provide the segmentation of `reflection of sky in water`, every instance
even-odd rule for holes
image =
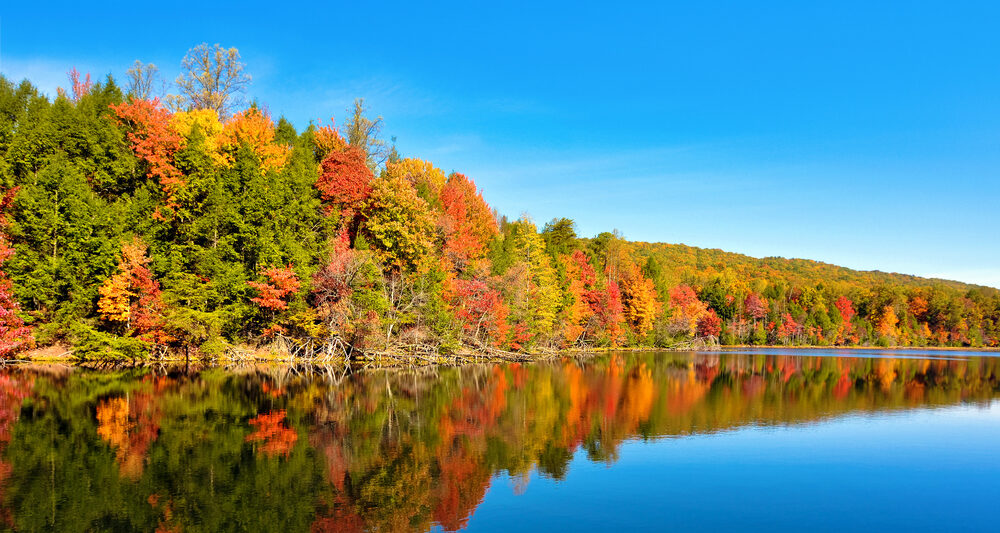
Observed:
[[[500,474],[470,520],[470,529],[482,531],[537,530],[559,531],[569,526],[578,531],[637,530],[826,530],[996,531],[993,507],[1000,497],[1000,401],[984,405],[965,405],[873,414],[850,414],[826,421],[786,426],[749,426],[715,433],[644,441],[632,439],[622,444],[612,465],[590,461],[582,450],[576,453],[564,480],[558,481],[533,472],[527,485]],[[524,487],[515,491],[514,482]]]
[[[721,351],[701,352],[693,352],[701,354],[715,354],[720,353],[754,355],[776,355],[799,356],[832,357],[847,357],[907,359],[954,360],[967,360],[971,357],[1000,357],[1000,352],[994,351],[952,350],[901,350],[885,349],[881,350],[873,349],[841,349],[831,348],[817,349],[811,348],[807,349],[757,348],[747,347],[745,348],[725,349]]]
[[[315,367],[250,366],[236,371],[146,368],[99,372],[61,367],[15,367],[0,371],[0,529],[15,523],[23,530],[165,530],[398,531],[470,526],[474,530],[834,530],[991,530],[989,509],[1000,499],[1000,462],[995,451],[1000,435],[1000,358],[961,352],[760,349],[745,355],[730,352],[601,354],[591,357],[544,360],[538,363],[349,372]]]

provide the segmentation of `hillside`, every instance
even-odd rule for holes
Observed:
[[[841,283],[871,286],[885,284],[909,287],[928,287],[939,286],[960,291],[981,291],[988,295],[997,295],[1000,290],[991,287],[937,278],[927,278],[899,273],[889,273],[876,270],[868,271],[855,270],[819,261],[797,258],[769,257],[757,258],[742,254],[715,249],[700,248],[681,244],[634,242],[637,252],[644,257],[653,256],[672,272],[679,273],[674,280],[678,283],[683,280],[704,282],[715,274],[729,270],[739,273],[748,278],[758,276],[774,280],[781,279],[792,285],[799,285],[823,283]]]

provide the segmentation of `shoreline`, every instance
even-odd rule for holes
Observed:
[[[190,364],[213,366],[272,364],[286,365],[299,364],[322,366],[349,366],[363,368],[381,368],[451,366],[490,363],[530,363],[566,357],[576,358],[616,352],[631,352],[635,353],[652,352],[729,352],[775,350],[810,352],[822,350],[857,352],[939,352],[947,353],[974,352],[1000,355],[1000,347],[931,347],[897,346],[884,347],[868,346],[831,346],[737,345],[727,345],[704,348],[680,348],[634,347],[620,348],[600,347],[588,349],[567,349],[545,352],[511,353],[505,356],[469,353],[429,355],[414,353],[382,353],[369,355],[354,359],[335,357],[324,359],[312,359],[282,354],[258,352],[248,356],[236,358],[197,358],[171,357],[130,361],[126,360],[79,360],[71,356],[69,350],[52,350],[52,347],[40,348],[26,352],[22,357],[9,360],[0,360],[0,366],[27,364],[59,364],[77,367],[100,366],[114,367],[153,364],[183,365]]]

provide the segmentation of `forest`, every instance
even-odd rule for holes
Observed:
[[[69,71],[66,88],[51,98],[25,80],[0,80],[0,359],[46,346],[66,346],[77,359],[132,360],[183,356],[209,358],[273,352],[350,357],[409,352],[436,354],[542,353],[565,349],[673,347],[697,338],[728,345],[909,346],[996,347],[1000,341],[1000,291],[993,288],[879,272],[861,272],[803,259],[757,258],[681,245],[630,242],[617,232],[580,237],[572,220],[561,217],[539,225],[526,216],[513,220],[491,208],[472,178],[402,154],[383,138],[383,118],[372,115],[360,98],[339,126],[317,120],[301,131],[244,95],[251,81],[236,49],[200,45],[183,57],[181,77],[167,86],[155,66],[137,61],[122,81]]]

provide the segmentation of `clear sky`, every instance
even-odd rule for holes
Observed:
[[[526,212],[539,224],[559,215],[574,219],[582,236],[617,228],[632,240],[677,242],[761,256],[806,257],[851,267],[942,277],[1000,287],[1000,2],[839,2],[523,3],[438,2],[432,8],[411,2],[302,3],[202,2],[185,7],[155,2],[130,2],[108,7],[79,4],[7,2],[0,9],[0,72],[12,78],[28,77],[48,93],[64,84],[68,68],[120,77],[136,58],[159,65],[167,80],[175,79],[183,53],[203,41],[237,47],[254,79],[249,94],[302,129],[313,119],[344,118],[352,99],[364,96],[404,155],[428,159],[446,171],[461,171],[477,181],[491,204],[512,217]]]

